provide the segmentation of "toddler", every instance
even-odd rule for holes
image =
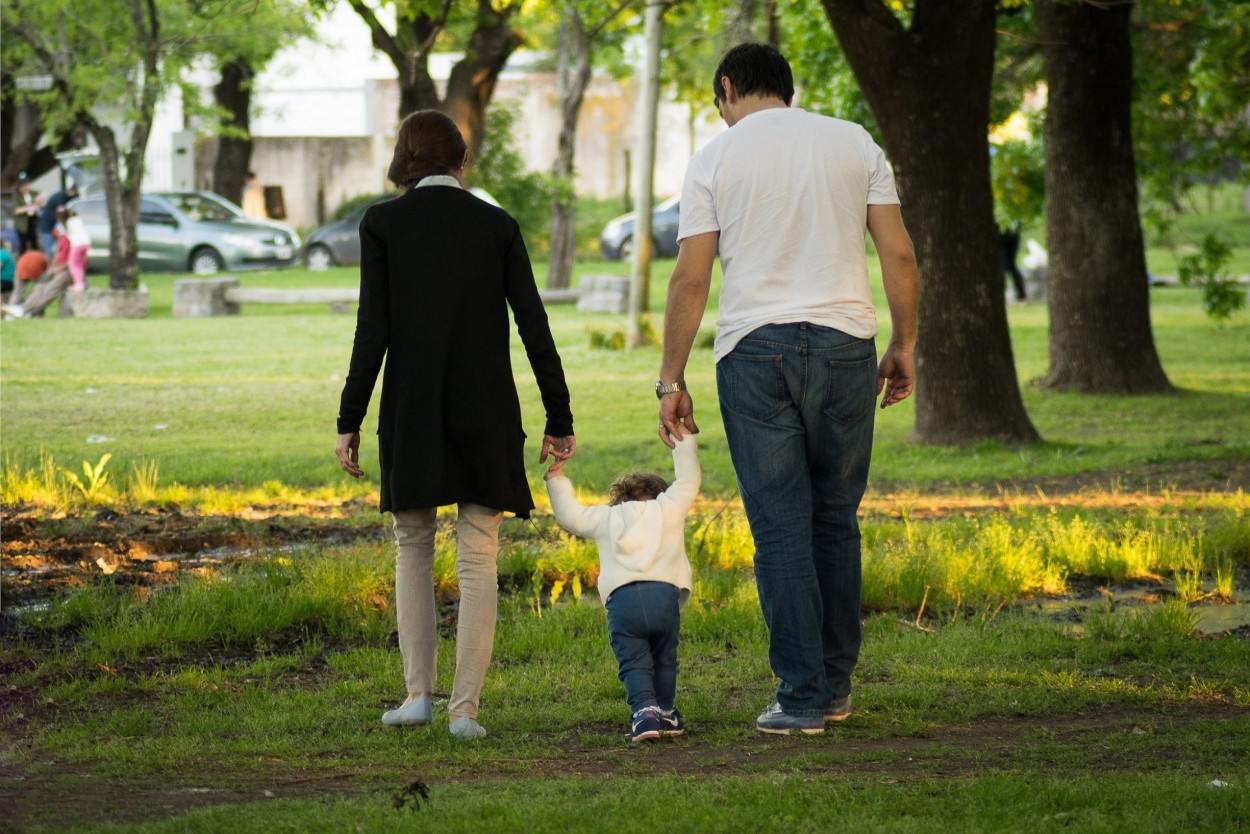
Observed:
[[[636,472],[620,477],[609,489],[609,506],[583,506],[575,499],[571,482],[562,472],[565,461],[560,459],[546,471],[546,483],[555,518],[567,532],[596,540],[600,559],[598,590],[607,610],[609,638],[631,710],[630,737],[635,742],[684,733],[684,720],[674,705],[681,607],[688,601],[692,582],[691,570],[684,546],[684,520],[698,493],[701,479],[694,436],[689,434],[677,439],[673,453],[675,480],[671,486],[657,475]]]

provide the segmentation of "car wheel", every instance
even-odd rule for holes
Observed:
[[[191,272],[201,275],[210,275],[221,271],[223,264],[221,256],[212,248],[204,247],[194,251],[190,257],[189,266]]]
[[[618,260],[627,261],[632,260],[633,250],[634,246],[632,236],[622,241],[618,250]]]
[[[323,245],[318,244],[309,248],[306,252],[304,258],[305,265],[308,269],[318,271],[325,270],[335,265],[334,257],[329,248]]]

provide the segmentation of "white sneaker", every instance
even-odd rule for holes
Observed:
[[[449,732],[454,737],[463,740],[473,740],[485,737],[487,733],[485,729],[479,725],[475,719],[467,717],[462,717],[452,722],[449,726]]]
[[[22,305],[2,305],[0,308],[7,317],[16,318],[28,318],[28,315]]]
[[[407,702],[399,708],[385,712],[381,719],[382,723],[392,726],[413,725],[424,725],[432,722],[432,702],[430,696],[420,696]]]

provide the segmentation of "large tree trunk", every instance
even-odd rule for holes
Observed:
[[[521,35],[510,26],[510,19],[519,7],[510,5],[498,10],[493,7],[491,0],[479,0],[477,23],[464,57],[452,68],[442,109],[456,121],[468,146],[471,158],[476,158],[483,139],[486,111],[492,97],[498,77],[510,56],[522,42]]]
[[[364,0],[350,0],[352,7],[370,27],[373,44],[391,59],[397,70],[400,90],[399,119],[421,109],[440,109],[456,121],[463,135],[472,157],[476,157],[481,145],[486,112],[499,75],[510,56],[521,43],[521,37],[510,25],[511,18],[519,11],[520,4],[507,3],[496,8],[490,0],[478,0],[476,24],[463,58],[453,68],[444,98],[440,100],[433,80],[428,72],[428,56],[438,35],[445,29],[453,0],[442,0],[436,17],[424,12],[400,21],[395,34],[388,32]]]
[[[591,80],[590,48],[586,30],[574,1],[568,0],[565,9],[565,18],[560,27],[557,79],[557,88],[561,121],[553,172],[557,184],[553,194],[549,269],[547,283],[548,288],[566,288],[570,285],[572,269],[576,253],[576,197],[574,185],[577,128],[585,92]]]
[[[1103,393],[1152,393],[1173,391],[1163,369],[1153,339],[1131,130],[1132,56],[1129,27],[1132,5],[1095,5],[1041,0],[1036,5],[1049,90],[1045,131],[1050,361],[1044,387]]]
[[[917,361],[915,438],[925,443],[967,444],[989,439],[1015,444],[1036,442],[1039,437],[1024,408],[1014,363],[998,257],[989,174],[987,133],[995,41],[994,0],[917,0],[910,29],[906,29],[885,6],[875,0],[823,0],[826,12],[877,123],[897,179],[906,223],[915,243],[921,276]]]
[[[139,267],[137,253],[137,223],[140,198],[139,187],[123,181],[119,163],[119,149],[112,128],[93,121],[89,126],[99,148],[101,179],[104,187],[110,228],[109,265],[109,284],[111,289],[134,289],[139,284]],[[129,174],[125,180],[134,181]]]
[[[213,89],[216,104],[228,113],[223,125],[228,129],[221,134],[213,174],[213,191],[236,204],[241,204],[253,147],[250,131],[250,105],[253,70],[248,61],[242,58],[231,60],[222,66],[220,82]]]

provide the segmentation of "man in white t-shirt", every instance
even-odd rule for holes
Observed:
[[[756,719],[760,732],[813,734],[850,714],[850,677],[858,658],[860,639],[860,537],[856,514],[867,481],[877,394],[883,408],[905,399],[913,391],[918,285],[915,255],[884,154],[861,126],[790,107],[794,91],[789,62],[770,45],[745,44],[728,51],[714,75],[715,101],[728,129],[693,157],[683,185],[678,239],[681,247],[668,289],[661,373],[655,389],[660,400],[659,435],[671,448],[675,436],[698,432],[683,374],[707,301],[714,259],[720,255],[723,276],[714,352],[721,409],[732,460],[756,547],[755,572],[763,615],[770,632],[769,665],[780,680],[774,701]],[[878,252],[892,323],[891,338],[878,364],[875,347],[876,326],[865,257],[865,231]]]

